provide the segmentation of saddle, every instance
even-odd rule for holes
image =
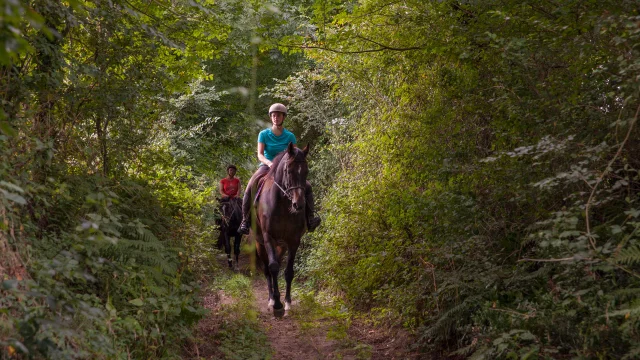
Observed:
[[[257,190],[254,199],[253,205],[257,204],[258,201],[262,191],[264,183],[267,177],[266,178],[267,173],[266,173],[262,175],[257,179]]]

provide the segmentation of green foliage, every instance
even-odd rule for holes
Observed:
[[[372,355],[372,349],[371,345],[359,342],[358,339],[353,338],[348,332],[354,325],[355,314],[346,307],[344,303],[338,298],[328,293],[307,288],[298,288],[293,296],[299,301],[292,314],[293,318],[300,326],[305,333],[316,334],[310,336],[321,336],[336,342],[339,347],[336,352],[336,356],[353,357],[360,359],[370,359]],[[371,314],[367,314],[365,319],[370,319]]]
[[[320,104],[334,99],[345,108],[345,125],[323,122],[325,134],[338,130],[343,137],[328,137],[323,150],[342,165],[336,175],[323,181],[328,191],[322,202],[324,226],[310,237],[300,268],[313,281],[343,295],[346,302],[359,309],[382,309],[391,320],[401,322],[415,331],[422,349],[448,354],[486,358],[633,358],[637,353],[638,239],[637,229],[639,181],[637,110],[639,106],[637,67],[637,2],[506,2],[408,1],[401,4],[378,1],[351,3],[321,1],[313,9],[319,37],[307,40],[318,69],[316,77],[327,83],[331,90],[319,93]],[[335,161],[314,164],[316,172],[336,172]],[[296,78],[312,90],[314,81],[303,73]],[[292,76],[285,89],[298,88]],[[309,118],[314,110],[304,110]]]
[[[253,293],[251,279],[241,274],[230,275],[226,273],[216,279],[213,287],[219,293],[234,300],[221,304],[220,315],[225,320],[214,339],[220,343],[218,349],[225,359],[270,359],[273,351],[269,346],[267,337],[260,325],[258,315],[259,311],[255,307],[255,300]]]
[[[5,352],[8,346],[26,355],[53,358],[114,358],[126,356],[161,358],[177,353],[176,340],[188,335],[190,327],[204,314],[197,304],[198,286],[187,269],[174,239],[166,236],[167,226],[174,227],[170,211],[162,210],[155,214],[161,207],[150,193],[138,184],[114,184],[95,178],[68,179],[65,184],[76,182],[74,197],[59,187],[51,192],[27,194],[33,199],[46,198],[50,205],[45,211],[55,214],[64,215],[59,223],[53,216],[49,219],[58,230],[54,232],[47,232],[40,238],[31,237],[29,272],[31,276],[3,290],[2,307],[5,311],[0,334],[0,344]],[[122,197],[133,188],[138,191],[138,199]],[[24,223],[26,232],[31,233],[28,228],[36,224]],[[69,218],[78,220],[77,226],[73,227]],[[145,213],[152,218],[134,217]]]
[[[3,4],[0,24],[0,99],[0,276],[3,283],[0,305],[0,357],[43,358],[178,358],[182,341],[191,336],[193,325],[204,313],[199,304],[199,281],[216,275],[213,263],[215,235],[213,194],[227,163],[236,163],[245,179],[255,166],[255,130],[261,125],[253,109],[266,109],[272,97],[258,97],[279,78],[285,78],[302,63],[303,55],[279,51],[276,38],[296,34],[299,23],[286,20],[301,13],[298,5],[284,0],[268,4],[234,0],[210,2],[69,1],[38,0]]]
[[[287,123],[304,142],[313,142],[311,175],[323,214],[323,226],[305,240],[298,267],[311,283],[341,296],[345,305],[403,324],[415,332],[418,348],[447,355],[480,358],[638,358],[640,236],[638,111],[640,104],[638,1],[384,1],[225,1],[208,2],[38,1],[4,3],[0,28],[0,218],[0,346],[2,353],[34,358],[172,358],[202,312],[194,272],[212,275],[214,189],[226,163],[237,163],[245,180],[254,168],[255,132],[266,124],[264,110],[272,101],[283,101],[292,108]],[[240,322],[239,328],[225,328],[220,341],[235,346],[236,334],[252,334],[248,342],[265,341],[252,322]],[[248,286],[239,278],[227,284],[244,296]],[[333,313],[348,325],[349,311]],[[343,338],[345,328],[335,328],[332,337]]]
[[[235,1],[212,4],[122,1],[60,2],[44,0],[3,5],[1,26],[3,49],[0,58],[2,111],[0,115],[0,278],[3,283],[0,306],[0,357],[37,358],[178,358],[182,341],[191,335],[193,325],[204,313],[199,304],[199,286],[193,270],[204,277],[212,273],[211,258],[215,236],[212,195],[216,182],[202,175],[227,163],[220,150],[213,154],[207,150],[243,141],[234,133],[244,125],[229,120],[224,127],[211,129],[204,121],[225,106],[215,88],[201,84],[214,76],[205,70],[207,60],[221,55],[221,46],[211,46],[213,40],[223,45],[233,27],[222,8]],[[190,145],[204,151],[183,154]],[[230,153],[242,157],[242,145]],[[205,133],[210,141],[199,141]]]

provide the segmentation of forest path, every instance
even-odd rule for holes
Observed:
[[[310,315],[297,312],[299,305],[299,301],[292,299],[292,310],[282,318],[274,318],[272,309],[267,306],[268,299],[267,284],[263,276],[259,276],[254,279],[252,288],[255,300],[255,305],[259,310],[259,322],[267,335],[273,354],[273,359],[291,360],[296,359],[335,359],[340,347],[336,340],[328,339],[326,331],[321,326],[313,327],[305,326],[304,321],[309,319],[302,315]]]
[[[267,305],[267,290],[266,281],[260,269],[250,269],[250,249],[245,248],[241,257],[238,271],[226,270],[206,288],[203,305],[210,311],[198,324],[195,341],[185,348],[184,359],[271,359],[275,360],[322,359],[416,359],[416,354],[409,353],[410,339],[403,331],[378,328],[363,320],[356,319],[343,309],[337,309],[319,304],[314,294],[298,292],[294,278],[292,297],[292,310],[282,318],[275,318],[272,311]],[[220,263],[226,266],[226,254],[218,257]],[[285,283],[281,276],[279,283],[282,292]]]

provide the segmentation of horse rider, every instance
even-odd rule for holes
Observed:
[[[226,177],[220,180],[219,187],[219,192],[221,196],[221,202],[227,202],[236,198],[240,193],[240,188],[241,186],[239,178],[235,177],[237,170],[236,166],[232,164],[229,164],[226,169],[227,173]]]
[[[287,109],[285,105],[279,103],[275,103],[269,107],[269,115],[272,126],[261,131],[258,136],[257,155],[261,163],[257,170],[252,176],[247,185],[242,207],[243,213],[243,220],[237,232],[248,235],[251,224],[250,210],[251,198],[251,189],[256,181],[263,177],[268,172],[273,160],[277,154],[285,150],[290,142],[296,145],[296,138],[294,134],[282,126],[287,115]],[[312,191],[310,183],[307,181],[305,189],[306,216],[307,218],[307,231],[312,232],[320,225],[321,219],[314,215],[314,203]]]

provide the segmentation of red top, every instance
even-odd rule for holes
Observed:
[[[238,195],[239,185],[239,179],[237,178],[229,179],[228,177],[224,177],[220,182],[223,193],[232,198],[237,196]]]

